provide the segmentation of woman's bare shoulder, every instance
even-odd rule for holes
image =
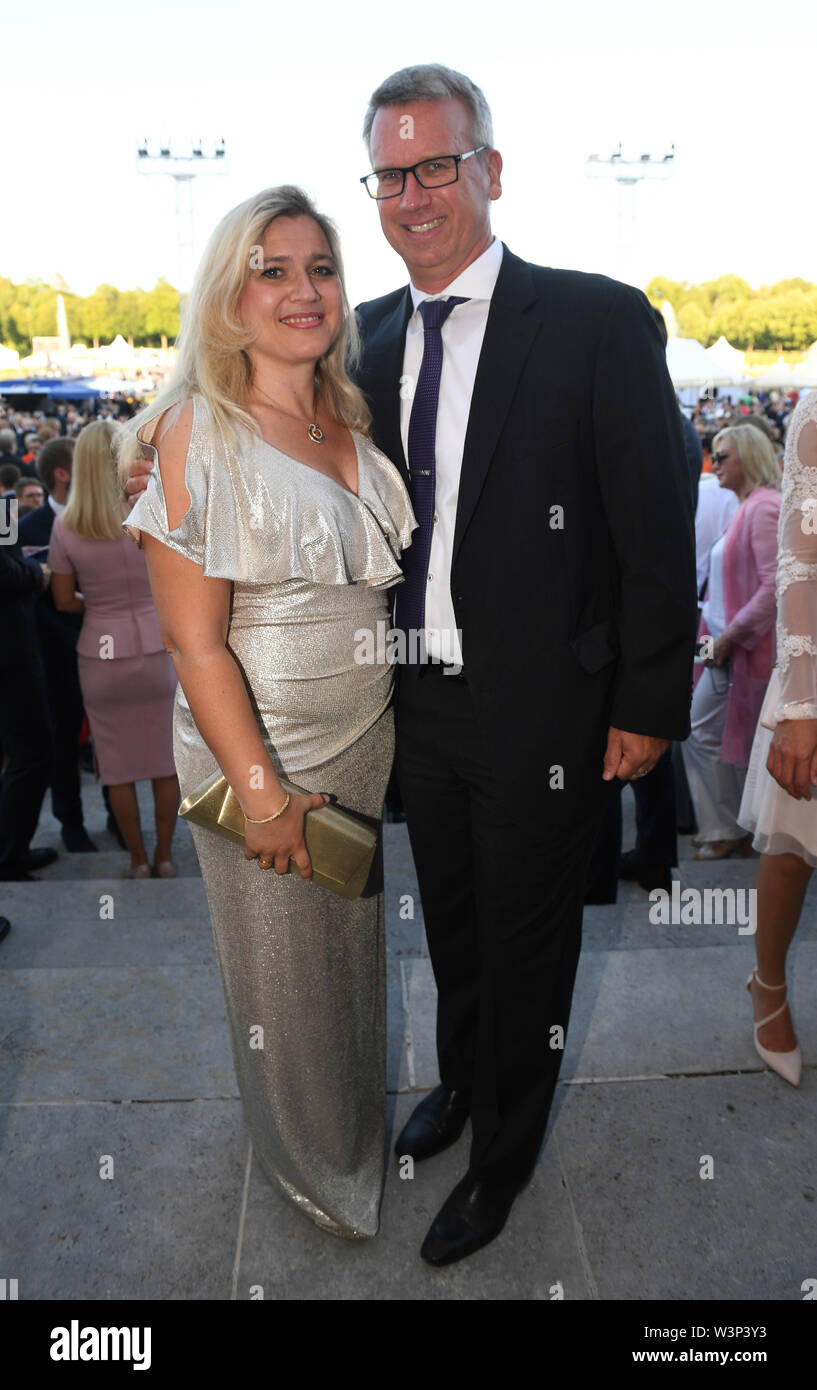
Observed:
[[[154,425],[150,442],[158,448],[162,446],[163,454],[169,452],[173,455],[179,452],[187,453],[192,432],[194,413],[194,402],[191,396],[170,406],[159,416]]]

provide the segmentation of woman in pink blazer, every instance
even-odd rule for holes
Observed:
[[[738,823],[737,817],[755,731],[775,657],[775,583],[781,474],[773,448],[766,434],[750,423],[721,430],[713,442],[713,470],[721,487],[734,490],[740,504],[724,533],[713,546],[698,638],[707,638],[703,662],[696,663],[690,735],[682,747],[687,776],[699,826],[696,859],[710,860],[751,851],[751,839]]]

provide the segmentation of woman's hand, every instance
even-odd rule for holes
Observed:
[[[294,860],[303,879],[310,879],[313,873],[310,857],[306,849],[304,837],[304,820],[308,811],[324,806],[330,799],[326,793],[292,794],[286,810],[276,819],[260,824],[245,820],[246,859],[258,858],[261,869],[274,868],[276,873],[284,874],[288,871],[290,859]],[[276,805],[281,805],[286,797],[282,789]]]
[[[781,720],[775,729],[766,764],[769,773],[787,793],[796,799],[810,799],[812,785],[817,785],[817,719]]]
[[[733,645],[732,640],[722,634],[714,640],[712,652],[711,664],[719,668],[724,666],[728,661],[730,657]]]

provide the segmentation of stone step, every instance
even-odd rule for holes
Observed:
[[[49,925],[12,930],[3,945],[3,1100],[51,1102],[68,1096],[89,1101],[123,1096],[134,1100],[233,1094],[217,1088],[232,1071],[223,997],[212,933],[204,923],[172,919],[149,922]],[[752,1044],[751,1008],[744,984],[754,959],[749,942],[740,953],[730,946],[584,953],[581,957],[561,1079],[565,1082],[764,1070]],[[430,962],[424,957],[398,958],[391,952],[388,963],[390,1090],[424,1090],[438,1083],[435,1034],[436,992]],[[793,1011],[807,1070],[817,1065],[817,1017],[810,1005],[817,992],[817,941],[801,941],[793,947],[790,977]]]
[[[58,880],[46,881],[44,876],[38,883],[5,883],[0,885],[2,912],[14,925],[76,922],[101,923],[113,920],[182,918],[187,917],[209,920],[202,878],[181,878],[166,880],[123,880],[119,878],[90,878],[70,881]]]

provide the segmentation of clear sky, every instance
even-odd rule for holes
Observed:
[[[518,254],[537,262],[619,275],[642,285],[656,272],[694,281],[734,271],[756,285],[798,275],[817,282],[814,157],[816,0],[615,0],[475,0],[467,6],[441,0],[277,0],[142,0],[125,8],[106,0],[17,0],[3,21],[1,272],[15,280],[59,273],[81,294],[105,280],[123,287],[151,286],[159,275],[177,279],[174,191],[170,180],[139,177],[135,152],[139,138],[169,136],[180,150],[195,138],[227,140],[228,174],[195,184],[195,244],[198,253],[221,213],[264,186],[291,181],[303,185],[340,226],[351,297],[363,300],[405,282],[403,266],[381,237],[376,209],[356,180],[369,169],[359,130],[369,93],[389,72],[413,62],[439,61],[466,72],[484,89],[493,110],[495,143],[504,156],[503,196],[494,206],[494,229]],[[635,243],[626,254],[620,236],[619,189],[584,176],[589,153],[609,154],[621,140],[626,151],[661,153],[674,141],[678,154],[672,180],[637,188]]]

